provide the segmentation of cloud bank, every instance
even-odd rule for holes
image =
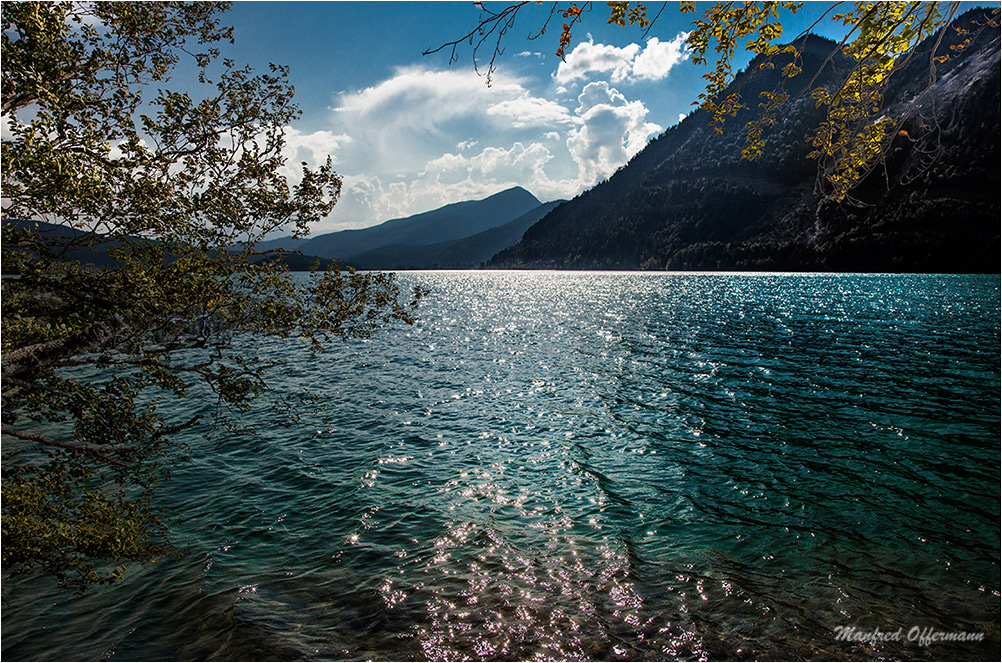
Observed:
[[[511,186],[522,185],[542,200],[572,197],[615,172],[663,128],[648,117],[649,111],[641,99],[631,98],[623,86],[664,79],[672,69],[688,58],[682,33],[667,43],[651,37],[645,45],[611,46],[588,40],[577,45],[544,82],[497,74],[490,88],[476,73],[466,70],[439,70],[415,66],[399,68],[390,77],[364,89],[338,94],[330,111],[329,128],[308,134],[291,130],[287,136],[291,167],[302,161],[318,165],[331,153],[343,178],[342,197],[329,220],[315,231],[319,232],[365,226],[462,200],[485,197]]]
[[[669,42],[661,42],[657,37],[651,37],[643,49],[636,43],[620,48],[594,42],[590,35],[588,41],[579,43],[559,65],[554,77],[559,84],[564,85],[580,79],[588,78],[595,73],[609,73],[612,83],[631,82],[639,80],[660,80],[666,77],[673,68],[690,57],[684,43],[689,33],[682,32]]]

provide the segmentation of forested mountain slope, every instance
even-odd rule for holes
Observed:
[[[362,269],[463,269],[479,267],[497,253],[519,241],[526,230],[565,200],[558,200],[542,204],[508,223],[494,227],[471,236],[450,241],[426,245],[415,245],[393,244],[352,256],[348,260],[352,266]]]
[[[421,246],[457,240],[503,225],[538,207],[541,202],[522,187],[513,187],[481,200],[455,203],[433,210],[403,218],[389,220],[372,227],[328,233],[299,240],[289,237],[260,243],[258,248],[262,250],[279,248],[299,250],[305,255],[327,258],[348,259],[355,255],[390,245]]]
[[[721,135],[708,128],[709,116],[701,109],[655,140],[610,179],[554,210],[524,234],[522,241],[491,259],[490,267],[596,268],[627,269],[948,272],[997,272],[999,268],[999,133],[999,27],[987,26],[986,10],[971,10],[953,22],[969,31],[966,37],[949,28],[938,52],[952,57],[936,66],[936,81],[928,93],[932,39],[920,46],[908,64],[894,75],[884,97],[883,113],[896,118],[911,110],[884,163],[852,193],[855,202],[825,202],[816,190],[817,163],[807,158],[815,129],[823,116],[808,93],[766,130],[764,154],[755,161],[741,160],[745,123],[755,117],[758,92],[775,88],[782,64],[762,70],[757,59],[734,81],[750,108],[727,122]],[[833,84],[848,65],[835,43],[812,35],[802,41],[803,72],[787,84],[788,91]],[[962,52],[949,49],[967,37],[972,41]]]

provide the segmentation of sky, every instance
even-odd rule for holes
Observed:
[[[330,156],[343,180],[342,195],[332,214],[313,229],[313,234],[368,226],[464,200],[480,199],[516,185],[524,187],[542,201],[573,197],[615,172],[652,139],[682,120],[703,88],[705,69],[693,64],[683,42],[695,15],[680,15],[677,2],[669,2],[646,36],[640,28],[609,26],[606,3],[596,3],[575,30],[564,60],[556,55],[562,19],[555,16],[545,34],[532,40],[549,14],[549,5],[527,5],[503,40],[504,51],[489,86],[484,75],[490,47],[480,54],[481,73],[474,67],[472,47],[464,43],[456,49],[456,61],[450,64],[450,48],[428,56],[421,53],[468,34],[478,24],[482,10],[473,2],[236,2],[224,20],[233,25],[236,43],[223,54],[263,70],[271,62],[288,66],[302,117],[287,129],[289,179],[295,180],[299,162],[317,165]],[[783,16],[784,41],[807,29],[831,3],[810,3],[797,17]],[[826,20],[814,32],[835,37],[836,27]],[[487,3],[488,8],[501,9],[505,3]],[[652,16],[662,3],[650,3]]]

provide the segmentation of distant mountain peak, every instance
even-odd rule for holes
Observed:
[[[456,202],[428,211],[401,218],[392,219],[371,227],[323,234],[316,236],[296,247],[305,254],[347,260],[354,256],[392,245],[423,246],[456,240],[474,235],[507,223],[536,208],[541,204],[538,199],[523,187],[515,186],[482,199]]]
[[[541,203],[533,194],[523,187],[517,185],[491,195],[481,200],[485,201],[498,198],[517,197],[531,198],[537,205]]]

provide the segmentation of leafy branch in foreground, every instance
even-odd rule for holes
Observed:
[[[832,3],[811,28],[826,19],[840,25],[844,35],[818,71],[802,72],[803,55],[798,44],[807,31],[780,45],[784,32],[781,13],[795,14],[803,8],[803,2],[732,2],[702,3],[681,0],[678,10],[684,14],[700,12],[685,40],[694,63],[714,67],[703,76],[707,85],[694,104],[711,114],[710,127],[719,134],[723,122],[749,106],[736,82],[735,62],[741,48],[758,57],[762,68],[780,67],[785,80],[809,80],[806,86],[789,92],[784,85],[760,94],[757,117],[747,122],[743,158],[754,159],[762,155],[764,129],[775,124],[778,117],[800,99],[810,98],[827,113],[816,130],[810,157],[819,163],[818,188],[834,201],[846,200],[855,186],[883,161],[911,108],[896,117],[879,117],[884,92],[892,73],[907,65],[921,42],[935,35],[937,48],[961,4],[957,2],[855,2],[850,12],[834,13],[842,3]],[[430,54],[451,46],[453,62],[457,47],[465,41],[472,47],[475,68],[480,50],[489,45],[491,54],[487,71],[488,83],[503,50],[503,39],[515,25],[517,16],[538,3],[516,2],[495,11],[481,5],[478,25],[463,37],[426,52]],[[592,2],[552,3],[530,39],[543,35],[555,13],[564,18],[555,54],[564,59],[575,27],[592,8]],[[609,11],[606,23],[620,26],[635,25],[647,35],[668,4],[663,2],[652,19],[646,2],[606,2]],[[832,86],[816,85],[823,68],[840,54],[851,62]],[[914,109],[936,81],[936,65],[949,57],[932,48],[929,57],[929,83],[910,106]],[[983,25],[956,28],[960,34],[999,25],[994,19]],[[962,50],[970,37],[950,49]]]
[[[43,570],[78,588],[119,577],[126,562],[154,560],[170,553],[168,515],[157,509],[152,490],[169,472],[178,433],[206,429],[216,411],[244,412],[267,390],[266,374],[277,366],[253,355],[253,335],[303,338],[315,353],[334,340],[368,336],[387,322],[411,323],[421,290],[406,299],[390,274],[361,274],[335,267],[294,280],[274,255],[256,253],[255,243],[268,233],[283,228],[299,235],[332,210],[341,188],[330,161],[313,171],[304,164],[295,184],[285,179],[284,130],[299,116],[284,66],[259,74],[221,57],[219,46],[231,40],[231,30],[218,23],[227,3],[3,3],[3,266],[14,277],[3,281],[2,359],[3,451],[3,573]],[[163,87],[182,64],[196,73],[200,86],[180,93]]]

